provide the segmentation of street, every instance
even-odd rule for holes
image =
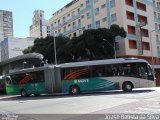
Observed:
[[[42,95],[38,97],[31,96],[31,97],[9,96],[1,96],[0,99],[0,114],[26,114],[24,115],[32,114],[29,116],[33,116],[32,115],[38,119],[33,119],[36,120],[43,119],[42,113],[44,117],[46,115],[53,117],[52,115],[55,114],[54,118],[56,116],[66,120],[66,116],[63,116],[67,114],[68,118],[71,117],[68,115],[73,115],[77,116],[81,114],[92,115],[90,114],[96,115],[95,117],[101,114],[105,114],[103,115],[110,114],[160,114],[160,88],[156,87],[154,88],[150,88],[136,89],[132,92],[131,93],[127,93],[120,91],[103,92],[93,93],[84,93],[80,95],[76,96],[66,95]],[[41,118],[37,118],[40,114],[41,114]],[[54,120],[58,120],[60,119],[56,119]],[[96,120],[98,119],[97,117]]]

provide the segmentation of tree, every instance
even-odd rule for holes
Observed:
[[[103,59],[113,58],[114,52],[113,48],[102,39],[105,39],[111,44],[114,46],[115,38],[118,35],[122,37],[126,37],[126,33],[125,30],[117,25],[112,25],[110,28],[110,29],[103,28],[95,30],[86,30],[82,35],[78,37],[74,37],[71,39],[70,39],[67,37],[63,36],[59,36],[55,38],[57,55],[57,59],[58,63],[63,63],[67,62],[80,61],[90,60]],[[54,57],[54,38],[55,37],[49,36],[45,38],[38,38],[34,41],[34,45],[35,46],[29,47],[22,52],[26,53],[35,52],[43,54],[45,59],[47,59],[49,63],[53,63],[55,62]]]
[[[29,47],[23,50],[23,54],[32,53],[32,47],[34,46],[29,46]]]

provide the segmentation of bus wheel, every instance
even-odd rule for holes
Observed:
[[[25,89],[22,89],[20,93],[22,97],[27,97],[28,95]]]
[[[39,96],[41,94],[34,94],[34,96]]]
[[[80,90],[78,86],[76,85],[72,86],[71,85],[69,93],[73,95],[76,95],[80,93]]]
[[[130,82],[126,82],[124,83],[123,83],[122,87],[123,91],[127,92],[131,92],[133,88],[133,84]]]

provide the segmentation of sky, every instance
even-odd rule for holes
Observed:
[[[45,19],[49,20],[52,16],[52,14],[63,7],[68,3],[72,1],[73,0],[1,0],[0,5],[0,10],[4,10],[11,11],[13,15],[13,31],[14,37],[20,37],[22,38],[29,37],[29,27],[32,23],[33,13],[36,9],[44,10],[45,14],[44,12]]]

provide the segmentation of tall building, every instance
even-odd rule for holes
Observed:
[[[157,49],[159,59],[160,57],[160,0],[153,0],[154,12],[155,26],[155,31],[154,29],[151,33],[152,36],[155,36],[157,43]]]
[[[44,11],[40,10],[35,10],[34,13],[32,21],[32,25],[30,27],[30,37],[39,38],[43,37],[44,38],[50,35],[50,28],[49,21],[47,20],[45,20],[44,15]]]
[[[5,37],[12,37],[13,35],[13,23],[12,12],[1,10],[0,11],[0,40],[1,40]]]
[[[1,61],[4,61],[10,59],[8,58],[12,58],[15,57],[19,55],[23,55],[23,50],[29,47],[29,46],[33,46],[34,42],[34,38],[29,38],[31,37],[25,38],[19,38],[11,37],[8,37],[4,38],[4,40],[0,42],[1,52]]]
[[[0,42],[6,37],[12,37],[13,35],[13,23],[12,12],[8,11],[0,10]],[[1,60],[1,46],[0,48],[0,62]]]
[[[55,35],[56,36],[60,34],[62,34],[71,37],[78,36],[82,34],[85,29],[89,29],[108,28],[113,24],[116,24],[125,29],[127,33],[127,37],[118,41],[118,45],[119,45],[117,52],[118,57],[136,57],[145,59],[152,63],[152,60],[154,60],[154,64],[158,64],[159,62],[157,47],[152,47],[158,45],[154,36],[151,41],[150,38],[150,34],[149,36],[150,31],[155,30],[154,17],[154,11],[153,2],[150,0],[72,0],[72,1],[62,8],[53,14],[52,18],[50,18],[51,31],[51,35]],[[139,26],[142,22],[146,24],[142,26]]]

